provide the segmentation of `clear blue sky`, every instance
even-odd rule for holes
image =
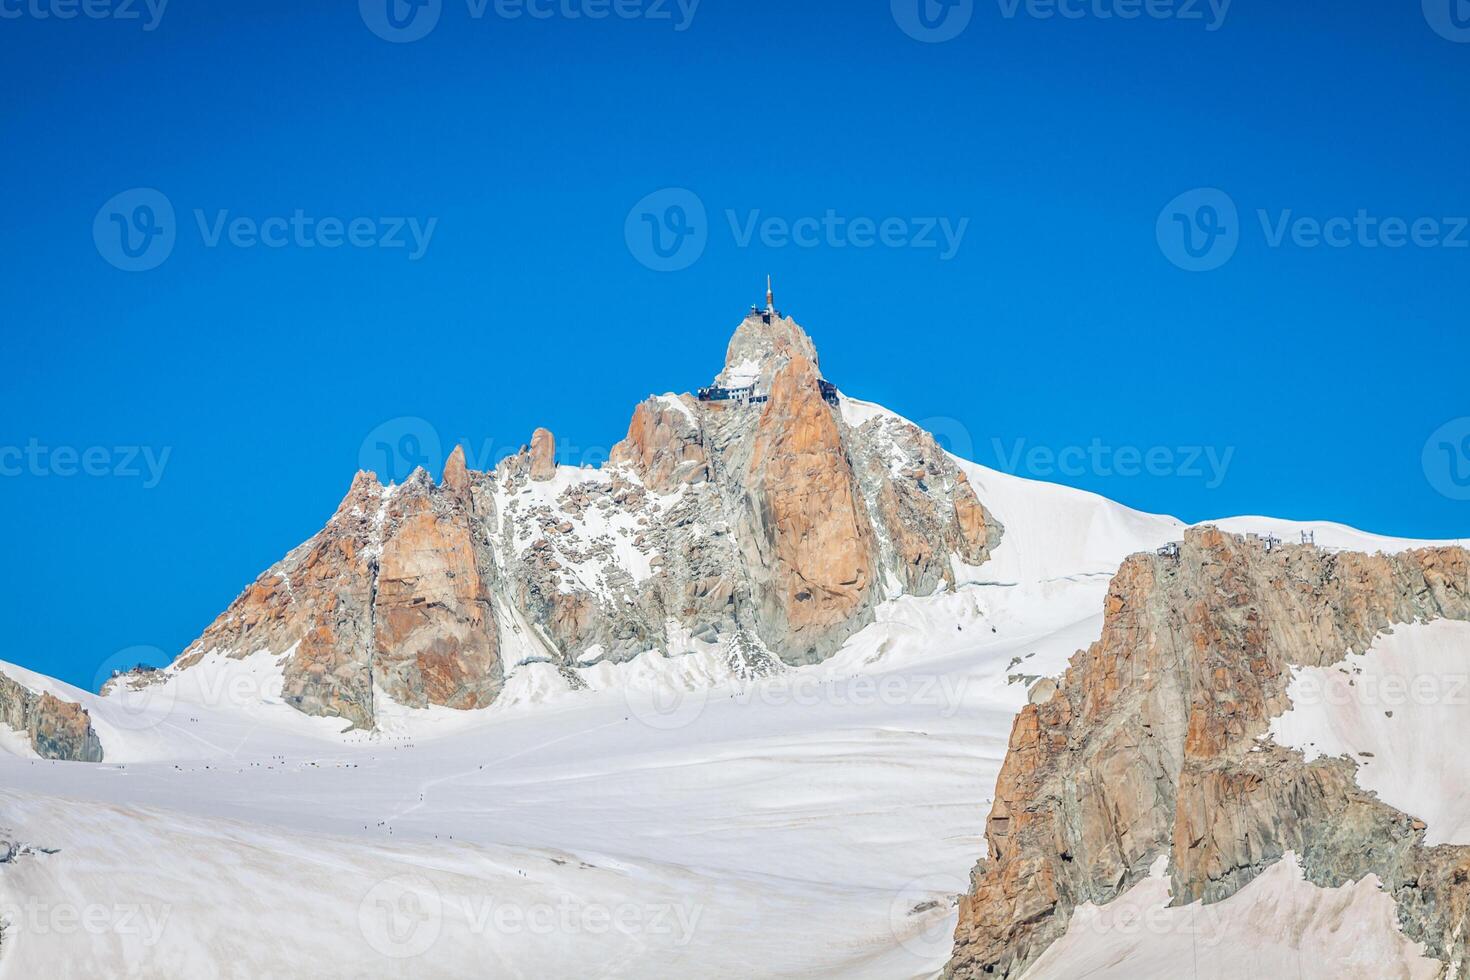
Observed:
[[[5,360],[0,447],[70,447],[79,457],[11,465],[0,480],[6,561],[0,564],[0,656],[90,687],[100,665],[137,644],[177,653],[259,572],[322,526],[351,481],[367,434],[395,417],[421,417],[447,448],[463,437],[483,464],[545,425],[582,451],[615,442],[642,396],[705,384],[719,367],[728,333],[774,272],[780,303],[814,334],[827,375],[849,393],[928,420],[989,466],[1033,449],[1206,446],[1233,456],[1218,486],[1205,473],[1123,476],[1088,462],[1057,478],[1142,508],[1194,520],[1243,513],[1338,520],[1381,533],[1445,538],[1470,534],[1470,504],[1427,475],[1422,454],[1436,428],[1466,416],[1470,249],[1271,246],[1257,216],[1444,218],[1470,215],[1470,46],[1437,34],[1417,3],[1236,0],[1216,31],[1204,19],[1039,18],[982,0],[954,39],[924,44],[902,31],[888,1],[702,0],[688,25],[670,0],[672,20],[503,17],[444,0],[435,30],[414,43],[389,43],[369,30],[357,3],[172,1],[151,31],[138,20],[37,17],[58,0],[0,0],[0,59],[5,182],[0,291]],[[422,258],[390,248],[208,247],[193,212],[262,221],[299,210],[309,217],[438,219]],[[740,242],[728,219],[824,217],[969,220],[958,251],[946,261],[937,249]],[[93,230],[105,201],[135,187],[158,189],[175,210],[176,243],[157,269],[126,273],[105,260]],[[1213,272],[1184,272],[1157,237],[1164,205],[1193,188],[1219,188],[1239,210],[1236,254]],[[648,269],[624,236],[635,201],[669,186],[690,189],[707,212],[704,253],[679,272]],[[118,446],[169,454],[156,486]]]

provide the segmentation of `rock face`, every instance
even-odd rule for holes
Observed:
[[[359,728],[373,725],[375,689],[409,706],[483,707],[492,702],[503,680],[489,581],[494,566],[482,541],[488,528],[476,511],[473,481],[458,450],[446,466],[446,482],[437,488],[421,469],[400,487],[384,488],[371,473],[361,472],[325,529],[262,575],[185,653],[172,669],[190,669],[211,652],[239,658],[263,651],[289,655],[284,666],[284,695],[287,702],[309,714],[343,718]]]
[[[90,715],[80,705],[58,699],[49,693],[36,693],[6,675],[0,673],[0,722],[17,732],[27,736],[33,749],[43,758],[64,761],[103,762],[102,745],[91,725]]]
[[[899,418],[866,408],[850,422],[843,402],[820,374],[815,347],[794,320],[753,312],[734,332],[717,384],[749,390],[742,398],[703,400],[687,395],[654,396],[637,407],[625,437],[601,469],[557,467],[553,434],[538,428],[528,446],[485,473],[470,469],[460,448],[450,456],[438,486],[420,469],[403,486],[383,487],[371,473],[360,473],[326,528],[259,577],[170,669],[191,670],[211,654],[239,658],[265,652],[283,659],[285,700],[301,710],[367,728],[374,724],[378,697],[414,707],[479,708],[494,702],[509,669],[526,662],[549,662],[575,687],[575,667],[657,651],[674,654],[717,643],[736,672],[755,674],[824,659],[871,619],[878,602],[905,592],[923,595],[955,583],[955,569],[986,561],[1003,533],[958,469],[927,434]]]
[[[860,498],[853,469],[847,457],[840,421],[819,393],[817,366],[799,350],[775,373],[768,402],[755,425],[743,482],[746,504],[739,516],[740,539],[747,549],[745,559],[764,634],[779,637],[788,662],[817,662],[851,632],[844,629],[874,603],[876,579],[876,544],[870,518]]]
[[[638,474],[644,486],[656,493],[665,494],[673,492],[683,485],[704,483],[710,478],[710,466],[696,412],[700,406],[690,395],[652,397],[636,408],[626,439],[614,446],[610,455],[611,464],[625,467]]]
[[[537,428],[533,434],[530,450],[530,476],[534,481],[543,482],[551,480],[556,473],[555,450],[555,440],[553,434],[545,428]]]
[[[1331,666],[1395,625],[1444,618],[1470,621],[1470,554],[1459,548],[1426,549],[1392,556],[1332,553],[1309,546],[1265,547],[1261,541],[1204,528],[1188,532],[1178,558],[1148,555],[1130,557],[1110,585],[1102,640],[1075,656],[1056,689],[1038,690],[1016,719],[986,829],[990,852],[973,873],[971,893],[963,899],[948,977],[1017,977],[1065,929],[1072,910],[1082,902],[1107,903],[1145,876],[1155,857],[1168,855],[1175,903],[1218,901],[1233,894],[1290,850],[1300,855],[1307,877],[1317,885],[1336,886],[1374,872],[1397,901],[1404,933],[1465,976],[1470,967],[1470,847],[1424,847],[1424,826],[1355,785],[1355,765],[1341,758],[1305,762],[1302,753],[1265,740],[1272,718],[1287,710],[1291,666]]]

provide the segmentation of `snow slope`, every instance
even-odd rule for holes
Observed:
[[[1166,857],[1159,859],[1149,877],[1106,906],[1085,905],[1074,911],[1067,933],[1047,950],[1026,974],[1026,980],[1135,980],[1142,977],[1188,977],[1200,980],[1236,980],[1240,978],[1331,978],[1345,980],[1434,980],[1442,965],[1398,932],[1395,904],[1373,875],[1338,888],[1318,888],[1305,880],[1295,855],[1290,853],[1233,896],[1217,904],[1171,907]]]
[[[1393,634],[1381,637],[1364,656],[1351,655],[1334,667],[1297,669],[1288,693],[1294,708],[1273,721],[1271,734],[1276,742],[1301,749],[1309,760],[1324,756],[1346,756],[1357,764],[1357,781],[1391,806],[1427,822],[1426,845],[1470,844],[1470,758],[1456,734],[1470,731],[1470,623],[1443,620],[1397,627]]]

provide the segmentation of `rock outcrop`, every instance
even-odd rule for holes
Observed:
[[[211,654],[237,658],[267,652],[283,659],[285,699],[301,711],[371,728],[379,696],[413,707],[479,708],[494,702],[509,668],[528,662],[550,662],[575,687],[575,669],[602,660],[623,661],[648,651],[686,652],[702,644],[720,645],[743,672],[821,661],[871,620],[877,603],[901,593],[926,594],[955,583],[955,568],[984,563],[1002,534],[960,471],[925,432],[894,416],[866,410],[859,425],[849,424],[836,389],[822,380],[813,343],[793,320],[752,312],[734,333],[717,384],[742,389],[739,397],[656,396],[637,406],[627,433],[603,468],[557,468],[553,434],[538,428],[527,446],[486,473],[469,468],[461,448],[451,453],[438,486],[420,469],[401,486],[383,487],[371,473],[360,473],[325,529],[258,578],[171,668],[147,684],[195,667]]]
[[[537,428],[533,434],[530,450],[530,475],[532,480],[543,482],[553,479],[556,471],[555,451],[555,439],[552,433],[544,428]]]
[[[47,692],[37,693],[4,674],[0,672],[0,723],[26,736],[35,752],[44,759],[100,763],[104,756],[102,745],[92,726],[89,713],[78,704],[62,700]]]
[[[484,707],[492,701],[503,680],[489,580],[493,563],[484,544],[486,528],[476,515],[472,480],[459,449],[446,466],[446,481],[438,488],[421,469],[402,486],[384,488],[372,473],[360,472],[327,527],[257,579],[185,652],[172,670],[193,668],[210,652],[238,658],[260,652],[285,654],[283,693],[287,702],[308,714],[342,718],[359,728],[373,725],[375,689],[409,706]]]
[[[663,494],[670,493],[685,485],[702,483],[710,479],[710,467],[697,417],[698,403],[688,395],[649,398],[636,408],[626,439],[612,447],[610,463],[630,469],[650,491]]]
[[[1354,764],[1342,758],[1306,762],[1303,754],[1267,740],[1271,719],[1290,708],[1287,692],[1293,667],[1323,667],[1366,648],[1393,625],[1441,619],[1470,620],[1470,555],[1460,548],[1434,548],[1393,555],[1337,554],[1306,545],[1268,548],[1259,540],[1206,528],[1189,531],[1178,556],[1135,555],[1123,565],[1109,588],[1102,639],[1075,657],[1057,686],[1038,691],[1016,718],[986,829],[990,852],[973,873],[971,893],[962,900],[949,977],[1017,977],[1066,927],[1072,910],[1083,902],[1108,903],[1145,876],[1157,856],[1168,855],[1175,903],[1215,902],[1233,894],[1290,850],[1299,855],[1309,880],[1332,887],[1374,872],[1397,901],[1404,932],[1463,976],[1470,967],[1466,917],[1470,904],[1470,847],[1424,846],[1424,825],[1356,785]]]

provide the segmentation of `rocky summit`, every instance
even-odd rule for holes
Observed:
[[[324,529],[260,575],[166,672],[125,679],[130,684],[161,683],[211,657],[283,656],[285,701],[306,714],[341,718],[359,730],[373,728],[380,698],[411,707],[484,708],[495,701],[510,667],[530,661],[550,663],[576,686],[571,668],[630,659],[651,650],[673,655],[716,643],[744,668],[759,672],[822,661],[871,620],[878,602],[903,594],[925,596],[955,583],[956,569],[984,564],[1004,533],[959,468],[928,433],[891,415],[860,411],[823,377],[811,337],[792,319],[770,309],[753,311],[737,326],[714,384],[693,394],[654,396],[635,408],[627,434],[600,469],[557,466],[553,433],[538,428],[528,446],[487,472],[468,469],[461,448],[451,453],[438,484],[421,468],[401,485],[384,486],[373,473],[360,472]]]

